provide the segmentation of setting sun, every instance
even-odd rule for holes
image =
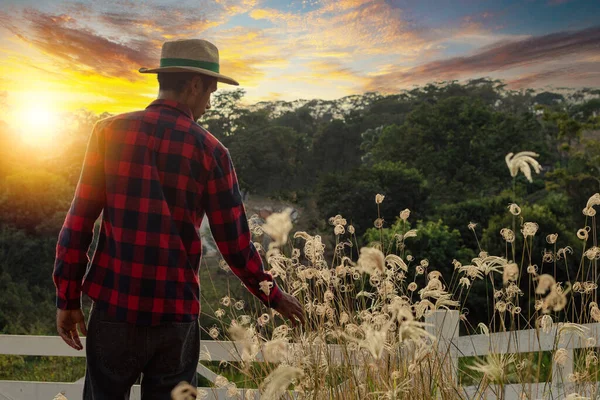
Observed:
[[[56,137],[59,127],[59,113],[49,108],[28,107],[22,109],[17,112],[19,123],[19,128],[22,139],[25,143],[33,145],[46,145],[51,143]]]

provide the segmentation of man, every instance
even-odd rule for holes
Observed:
[[[296,299],[280,290],[269,274],[265,273],[261,259],[252,243],[235,172],[227,150],[220,142],[195,122],[210,106],[210,98],[220,82],[237,85],[235,80],[220,74],[218,51],[214,45],[204,40],[183,40],[163,43],[160,68],[151,69],[141,68],[140,73],[158,73],[159,97],[144,110],[116,116],[98,122],[92,132],[75,196],[59,237],[53,278],[57,289],[57,330],[68,345],[78,350],[83,349],[77,329],[87,337],[86,347],[87,365],[83,399],[128,399],[131,386],[142,374],[142,399],[169,399],[171,390],[182,380],[196,385],[196,371],[199,355],[199,283],[198,270],[202,249],[198,229],[204,215],[208,216],[213,235],[222,254],[232,270],[255,296],[293,322],[304,322],[302,307]],[[102,211],[102,222],[97,248],[87,272],[87,251],[92,239],[94,222]],[[94,302],[87,327],[81,307],[81,292],[86,293]]]

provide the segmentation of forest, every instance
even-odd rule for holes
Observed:
[[[212,108],[200,122],[229,148],[245,196],[269,198],[297,206],[301,211],[294,229],[321,235],[331,253],[337,240],[328,219],[340,213],[355,228],[357,241],[354,248],[385,239],[373,225],[379,223],[389,241],[398,229],[400,211],[410,209],[409,228],[418,229],[418,235],[407,244],[408,255],[428,260],[429,270],[440,270],[445,277],[452,274],[454,259],[466,264],[483,249],[490,254],[505,254],[506,244],[498,232],[512,222],[507,206],[517,202],[527,219],[538,223],[541,234],[535,237],[533,263],[543,268],[547,234],[558,234],[557,246],[573,245],[585,221],[581,212],[590,196],[600,191],[600,88],[563,91],[510,90],[501,80],[479,79],[461,83],[455,81],[435,83],[394,94],[367,93],[334,100],[307,100],[266,102],[244,106],[244,90],[216,92]],[[109,115],[80,110],[65,117],[64,127],[50,148],[33,149],[0,120],[0,326],[0,334],[55,334],[55,294],[51,277],[57,236],[72,198],[91,129],[96,120]],[[522,174],[512,178],[505,163],[505,154],[533,151],[544,169],[529,182]],[[477,305],[487,293],[483,282],[473,288],[466,307],[470,324],[488,320],[490,310]],[[566,281],[577,267],[557,272],[557,280]],[[219,306],[203,303],[204,318]],[[581,249],[574,247],[573,260],[581,260]],[[221,275],[217,261],[205,264]],[[386,197],[380,205],[375,202],[376,193]]]

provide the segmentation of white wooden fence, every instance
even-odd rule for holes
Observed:
[[[501,398],[505,400],[536,399],[559,399],[564,398],[575,389],[568,381],[568,375],[574,371],[574,349],[586,347],[586,338],[593,337],[600,343],[600,324],[589,324],[583,325],[587,330],[584,338],[572,332],[561,334],[561,341],[557,343],[557,325],[553,326],[549,333],[534,329],[508,332],[465,336],[458,336],[459,316],[457,311],[435,311],[425,319],[431,325],[426,329],[438,338],[436,346],[439,354],[451,364],[454,378],[458,380],[458,361],[460,357],[483,356],[492,353],[520,353],[548,351],[558,348],[566,349],[568,357],[564,365],[553,365],[551,383],[526,383],[505,385],[500,389],[492,386],[484,392],[477,386],[461,387],[457,398],[472,399],[492,399]],[[38,336],[0,335],[0,354],[11,355],[85,357],[85,352],[71,349],[58,336]],[[78,400],[82,399],[83,378],[73,383],[28,382],[24,381],[0,381],[0,400],[44,400],[51,399],[62,391],[69,400]],[[240,361],[239,352],[235,342],[223,341],[202,341],[201,361],[227,361],[231,362]],[[335,362],[349,362],[339,346],[329,345],[330,355]],[[208,392],[210,399],[227,399],[226,389],[201,388]],[[197,372],[214,382],[216,374],[199,363]],[[132,400],[140,399],[140,388],[137,384],[132,390]],[[259,353],[258,361],[263,360]],[[85,347],[85,338],[81,339]]]

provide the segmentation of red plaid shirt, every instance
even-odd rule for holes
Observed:
[[[69,211],[59,236],[53,277],[57,291],[57,307],[63,309],[80,309],[82,291],[95,301],[94,305],[120,320],[140,325],[154,325],[164,322],[188,322],[197,319],[200,311],[198,270],[202,251],[199,227],[206,212],[213,235],[220,251],[232,270],[252,293],[269,306],[274,307],[281,297],[281,292],[274,281],[269,296],[260,290],[260,282],[274,280],[264,271],[261,258],[252,242],[235,172],[227,149],[213,136],[194,121],[189,107],[173,101],[155,100],[145,110],[121,115],[99,121],[95,126],[89,142],[80,179]],[[97,248],[88,269],[87,251],[92,240],[94,223],[102,211],[102,221]]]

